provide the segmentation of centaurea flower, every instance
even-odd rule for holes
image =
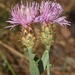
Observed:
[[[45,23],[43,22],[53,24],[53,23],[57,23],[61,25],[62,26],[70,25],[70,22],[66,20],[66,17],[64,16],[60,17],[60,15],[61,15],[63,11],[63,7],[58,3],[54,1],[55,2],[47,1],[42,1],[40,5],[37,3],[36,2],[28,3],[27,1],[25,6],[22,2],[21,5],[16,4],[12,9],[11,14],[11,18],[8,19],[10,20],[6,21],[12,24],[11,26],[7,26],[7,28],[10,27],[12,28],[16,26],[21,24],[22,26],[26,28],[32,24],[33,23],[38,22]]]
[[[61,15],[63,11],[63,7],[58,3],[54,1],[55,2],[47,1],[42,1],[40,5],[37,3],[36,2],[28,3],[27,1],[25,6],[21,1],[21,5],[17,4],[15,4],[17,5],[13,7],[11,13],[11,18],[6,22],[8,22],[13,25],[9,26],[7,26],[8,29],[8,27],[12,28],[18,25],[21,25],[22,27],[22,33],[21,37],[22,35],[21,39],[23,44],[25,48],[24,50],[28,57],[29,57],[30,67],[30,73],[31,75],[35,75],[36,72],[36,75],[41,75],[43,71],[47,68],[47,75],[50,75],[50,67],[49,60],[50,60],[49,56],[50,50],[50,46],[54,43],[56,35],[53,25],[51,25],[49,24],[57,23],[61,25],[62,26],[70,25],[70,22],[64,19],[67,17],[64,16],[60,17],[60,15]],[[36,54],[33,53],[37,52],[35,51],[39,49],[39,47],[42,43],[43,44],[47,47],[46,48],[43,54],[41,60],[40,57],[37,61],[34,59]],[[40,24],[41,22],[42,24],[42,25]],[[35,23],[38,22],[40,23]],[[39,63],[42,62],[41,64]],[[41,70],[40,68],[41,66]]]
[[[36,19],[40,20],[43,24],[43,22],[48,23],[49,22],[51,24],[55,23],[55,22],[61,25],[62,26],[66,25],[70,25],[70,22],[64,19],[67,17],[64,16],[60,17],[60,15],[61,15],[63,11],[63,7],[58,3],[54,1],[55,2],[48,1],[44,2],[46,1],[42,1],[40,7],[40,17],[39,15]]]
[[[9,26],[7,26],[8,29],[8,27],[12,28],[18,25],[21,25],[26,28],[32,24],[30,23],[34,23],[34,19],[35,19],[38,13],[39,12],[37,12],[39,7],[38,3],[33,2],[31,3],[26,2],[26,4],[25,6],[22,2],[21,5],[17,4],[12,8],[11,14],[11,18],[8,19],[10,20],[6,21],[13,25]]]

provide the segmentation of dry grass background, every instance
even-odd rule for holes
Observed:
[[[64,10],[63,15],[66,15],[67,16],[67,20],[70,20],[71,22],[72,27],[71,25],[71,27],[67,27],[66,29],[58,25],[56,25],[57,35],[56,42],[52,45],[51,50],[50,56],[51,62],[50,60],[51,64],[54,64],[54,66],[51,70],[51,75],[75,75],[75,0],[55,0],[58,2],[64,7]],[[18,27],[15,28],[10,31],[8,30],[10,29],[5,29],[4,27],[8,25],[9,25],[9,24],[5,22],[9,17],[10,13],[10,10],[13,4],[14,6],[15,4],[20,2],[20,0],[0,0],[0,51],[2,51],[4,55],[12,67],[16,74],[17,75],[29,75],[29,65],[28,60],[24,56],[23,47],[21,43],[19,35],[20,35],[19,30],[20,32],[20,28]],[[11,72],[10,71],[6,71],[8,70],[7,66],[3,66],[3,64],[6,65],[6,64],[3,60],[1,56],[0,58],[0,75],[11,75]],[[43,52],[43,50],[38,50],[40,51],[37,54],[40,58]],[[46,71],[42,74],[46,75]],[[39,2],[42,0],[36,0]],[[27,0],[30,1],[34,1],[32,0]],[[26,1],[24,0],[23,0],[24,2]],[[43,46],[40,47],[43,48]]]

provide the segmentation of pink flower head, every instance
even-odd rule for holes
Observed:
[[[58,23],[62,26],[66,25],[70,25],[70,22],[64,19],[67,17],[64,16],[60,17],[60,16],[62,13],[63,9],[60,4],[54,1],[55,2],[48,1],[44,2],[46,1],[42,1],[40,7],[40,17],[39,15],[36,19],[40,20],[42,22],[47,22],[45,23],[50,22],[52,24],[56,22],[57,23]]]
[[[70,25],[70,22],[65,19],[67,17],[64,16],[60,17],[61,13],[62,15],[63,10],[62,6],[58,3],[54,1],[55,2],[47,1],[42,1],[40,5],[37,3],[36,2],[28,3],[27,1],[25,6],[22,2],[21,5],[16,4],[12,9],[11,14],[11,18],[8,19],[10,20],[6,21],[12,24],[11,26],[7,26],[6,28],[10,27],[11,28],[12,28],[18,25],[21,25],[26,28],[32,24],[32,23],[39,22],[43,23],[43,22],[47,23],[51,23],[52,24],[56,22],[57,23],[61,25],[62,26]]]
[[[39,5],[38,4],[34,2],[30,3],[26,2],[26,7],[22,2],[21,5],[16,4],[12,9],[11,14],[11,18],[8,19],[10,20],[6,21],[13,25],[9,26],[5,27],[7,28],[9,27],[12,28],[18,25],[21,25],[26,28],[32,23],[34,23],[34,19],[35,19],[38,13],[37,10],[38,12]]]

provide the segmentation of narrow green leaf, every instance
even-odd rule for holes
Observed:
[[[40,75],[38,68],[38,66],[34,60],[32,60],[34,59],[30,60],[30,74],[33,75]]]
[[[49,59],[49,50],[45,50],[44,54],[43,55],[41,61],[42,59],[44,70],[45,70],[47,66],[47,63]]]
[[[3,53],[0,51],[0,55],[5,63],[7,64],[9,70],[11,71],[12,75],[16,75],[14,71],[9,63]]]
[[[38,67],[38,65],[34,60],[35,54],[33,54],[31,48],[28,49],[29,56],[30,68],[30,75],[40,75]]]

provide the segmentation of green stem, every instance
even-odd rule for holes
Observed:
[[[50,65],[49,67],[50,64],[48,59],[47,68],[47,75],[50,75]]]
[[[16,75],[14,71],[7,60],[3,53],[0,51],[0,54],[3,60],[7,65],[12,74],[12,75]]]
[[[50,46],[48,46],[46,47],[49,52],[48,53],[48,58],[47,69],[47,75],[50,75],[50,65],[49,67],[50,63],[49,54],[50,50]]]

